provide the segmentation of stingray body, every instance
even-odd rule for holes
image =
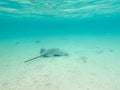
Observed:
[[[23,63],[25,63],[36,59],[42,57],[51,57],[64,56],[68,56],[68,53],[65,52],[58,49],[53,49],[55,48],[51,49],[46,49],[42,48],[40,51],[40,56],[38,56],[34,58],[28,60]]]

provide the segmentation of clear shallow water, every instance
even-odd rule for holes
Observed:
[[[85,0],[75,0],[77,1],[69,0],[60,1],[54,0],[33,0],[35,1],[29,0],[7,0],[5,1],[1,0],[0,3],[0,90],[37,90],[35,89],[44,90],[81,90],[79,89],[86,90],[120,90],[119,83],[120,85],[120,73],[119,69],[120,63],[119,59],[120,51],[120,6],[120,0],[89,0],[91,1]],[[56,58],[52,57],[48,58],[41,58],[27,64],[22,63],[29,59],[39,55],[40,48],[59,48],[69,53],[69,57],[64,57]]]
[[[67,18],[76,17],[81,18],[92,17],[105,16],[114,15],[118,15],[120,14],[119,9],[120,11],[119,4],[120,6],[120,1],[118,0],[100,0],[102,1],[96,0],[89,0],[91,1],[85,0],[75,0],[77,1],[71,0],[66,0],[62,1],[54,0],[33,0],[20,0],[22,1],[16,0],[7,0],[5,1],[1,0],[0,5],[1,3],[0,12],[1,10],[1,15],[11,16],[16,17],[33,17],[37,18],[50,17]]]
[[[119,36],[115,35],[110,36],[102,35],[67,35],[61,36],[56,35],[58,36],[40,37],[27,37],[23,38],[23,37],[16,38],[2,39],[0,43],[0,75],[0,89],[3,90],[14,90],[12,89],[19,90],[27,90],[25,89],[34,90],[38,89],[51,90],[57,90],[55,89],[64,90],[68,89],[70,90],[74,90],[74,89],[78,90],[82,88],[84,90],[90,89],[95,90],[104,90],[108,89],[112,90],[116,89],[119,90],[120,88],[119,86],[120,82],[120,74],[119,69],[120,63],[119,59],[120,51],[119,47],[120,45],[119,40]],[[48,58],[41,58],[37,59],[32,62],[28,63],[25,64],[24,61],[39,55],[40,48],[44,48],[59,48],[69,53],[69,57],[60,57],[56,58],[52,57]],[[36,43],[36,39],[40,41],[40,43]],[[19,42],[19,44],[17,43],[15,42]]]
[[[9,20],[7,16],[6,19],[1,17],[1,23],[0,21],[1,29],[1,38],[14,37],[21,37],[38,36],[60,35],[73,34],[97,34],[95,35],[100,34],[104,35],[109,34],[118,34],[120,33],[120,29],[119,25],[120,21],[119,15],[118,17],[102,18],[95,18],[79,19],[77,21],[77,18],[67,19],[56,20],[56,18],[54,18],[48,19],[46,16],[46,19],[26,18],[28,19],[24,18],[26,17],[22,18],[11,18],[10,16]]]
[[[0,27],[1,37],[15,37],[19,36],[21,37],[41,35],[42,34],[47,35],[66,34],[84,34],[99,34],[114,33],[118,34],[120,28],[119,23],[120,25],[120,1],[118,0],[100,0],[102,1],[97,0],[93,0],[89,1],[85,0],[76,0],[78,1],[68,0],[61,1],[53,0],[40,0],[34,0],[36,1],[28,0],[20,0],[22,1],[16,0],[7,0],[5,1],[1,0],[0,3]]]
[[[100,0],[102,1],[97,0],[93,0],[89,1],[85,0],[76,0],[78,1],[68,0],[61,1],[55,0],[34,0],[36,1],[28,0],[20,0],[22,1],[16,0],[1,0],[0,5],[0,28],[1,38],[14,37],[20,37],[48,35],[69,34],[99,34],[114,33],[118,34],[119,33],[120,25],[119,27],[120,21],[120,16],[119,18],[120,12],[120,1],[118,0],[110,0],[112,1],[104,0]]]

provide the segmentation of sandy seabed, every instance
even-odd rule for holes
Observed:
[[[120,90],[120,68],[119,70],[120,64],[120,37],[118,36],[107,36],[101,35],[95,36],[91,35],[83,36],[85,35],[81,36],[65,36],[59,37],[61,36],[47,37],[35,37],[23,38],[1,39],[0,42],[0,90]],[[28,63],[24,63],[24,61],[39,55],[40,49],[42,48],[59,48],[69,53],[69,56],[58,57],[40,58],[35,60]]]

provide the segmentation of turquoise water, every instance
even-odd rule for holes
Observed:
[[[0,8],[0,29],[3,37],[7,37],[8,36],[12,37],[21,36],[38,35],[42,33],[46,34],[46,33],[50,34],[69,33],[95,33],[118,33],[120,29],[120,25],[119,27],[120,21],[120,9],[119,4],[120,6],[120,1],[118,0],[110,0],[112,1],[104,0],[100,1],[96,0],[86,1],[88,0],[76,0],[78,1],[68,0],[61,1],[53,0],[54,1],[48,0],[40,0],[42,1],[36,0],[35,1],[29,0],[20,0],[22,1],[14,0],[9,0],[3,1],[1,0],[0,3],[1,7]],[[15,33],[14,35],[12,34]]]
[[[119,68],[120,64],[120,47],[119,49],[120,43],[120,0],[9,0],[3,1],[5,0],[0,0],[0,90],[61,90],[120,90],[120,72]],[[42,48],[49,49],[54,48],[58,48],[70,54],[68,57],[59,57],[39,58],[29,63],[25,64],[24,61],[39,56],[40,50]]]
[[[22,17],[22,18],[5,17],[0,19],[1,38],[17,37],[23,37],[34,36],[38,36],[43,35],[43,34],[48,36],[49,35],[57,35],[63,34],[61,35],[70,34],[119,34],[120,32],[120,28],[119,23],[120,25],[120,20],[119,16],[115,17],[114,16],[106,17],[100,17],[98,18],[94,17],[82,19],[77,18],[66,19],[62,19],[56,20],[56,18],[52,18],[50,19],[46,16],[47,17],[43,19],[29,18]]]

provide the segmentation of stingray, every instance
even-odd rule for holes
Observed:
[[[40,55],[31,59],[28,60],[23,63],[25,63],[36,59],[42,57],[53,57],[64,56],[68,56],[68,53],[65,52],[55,48],[51,49],[46,49],[42,48],[40,51]]]

